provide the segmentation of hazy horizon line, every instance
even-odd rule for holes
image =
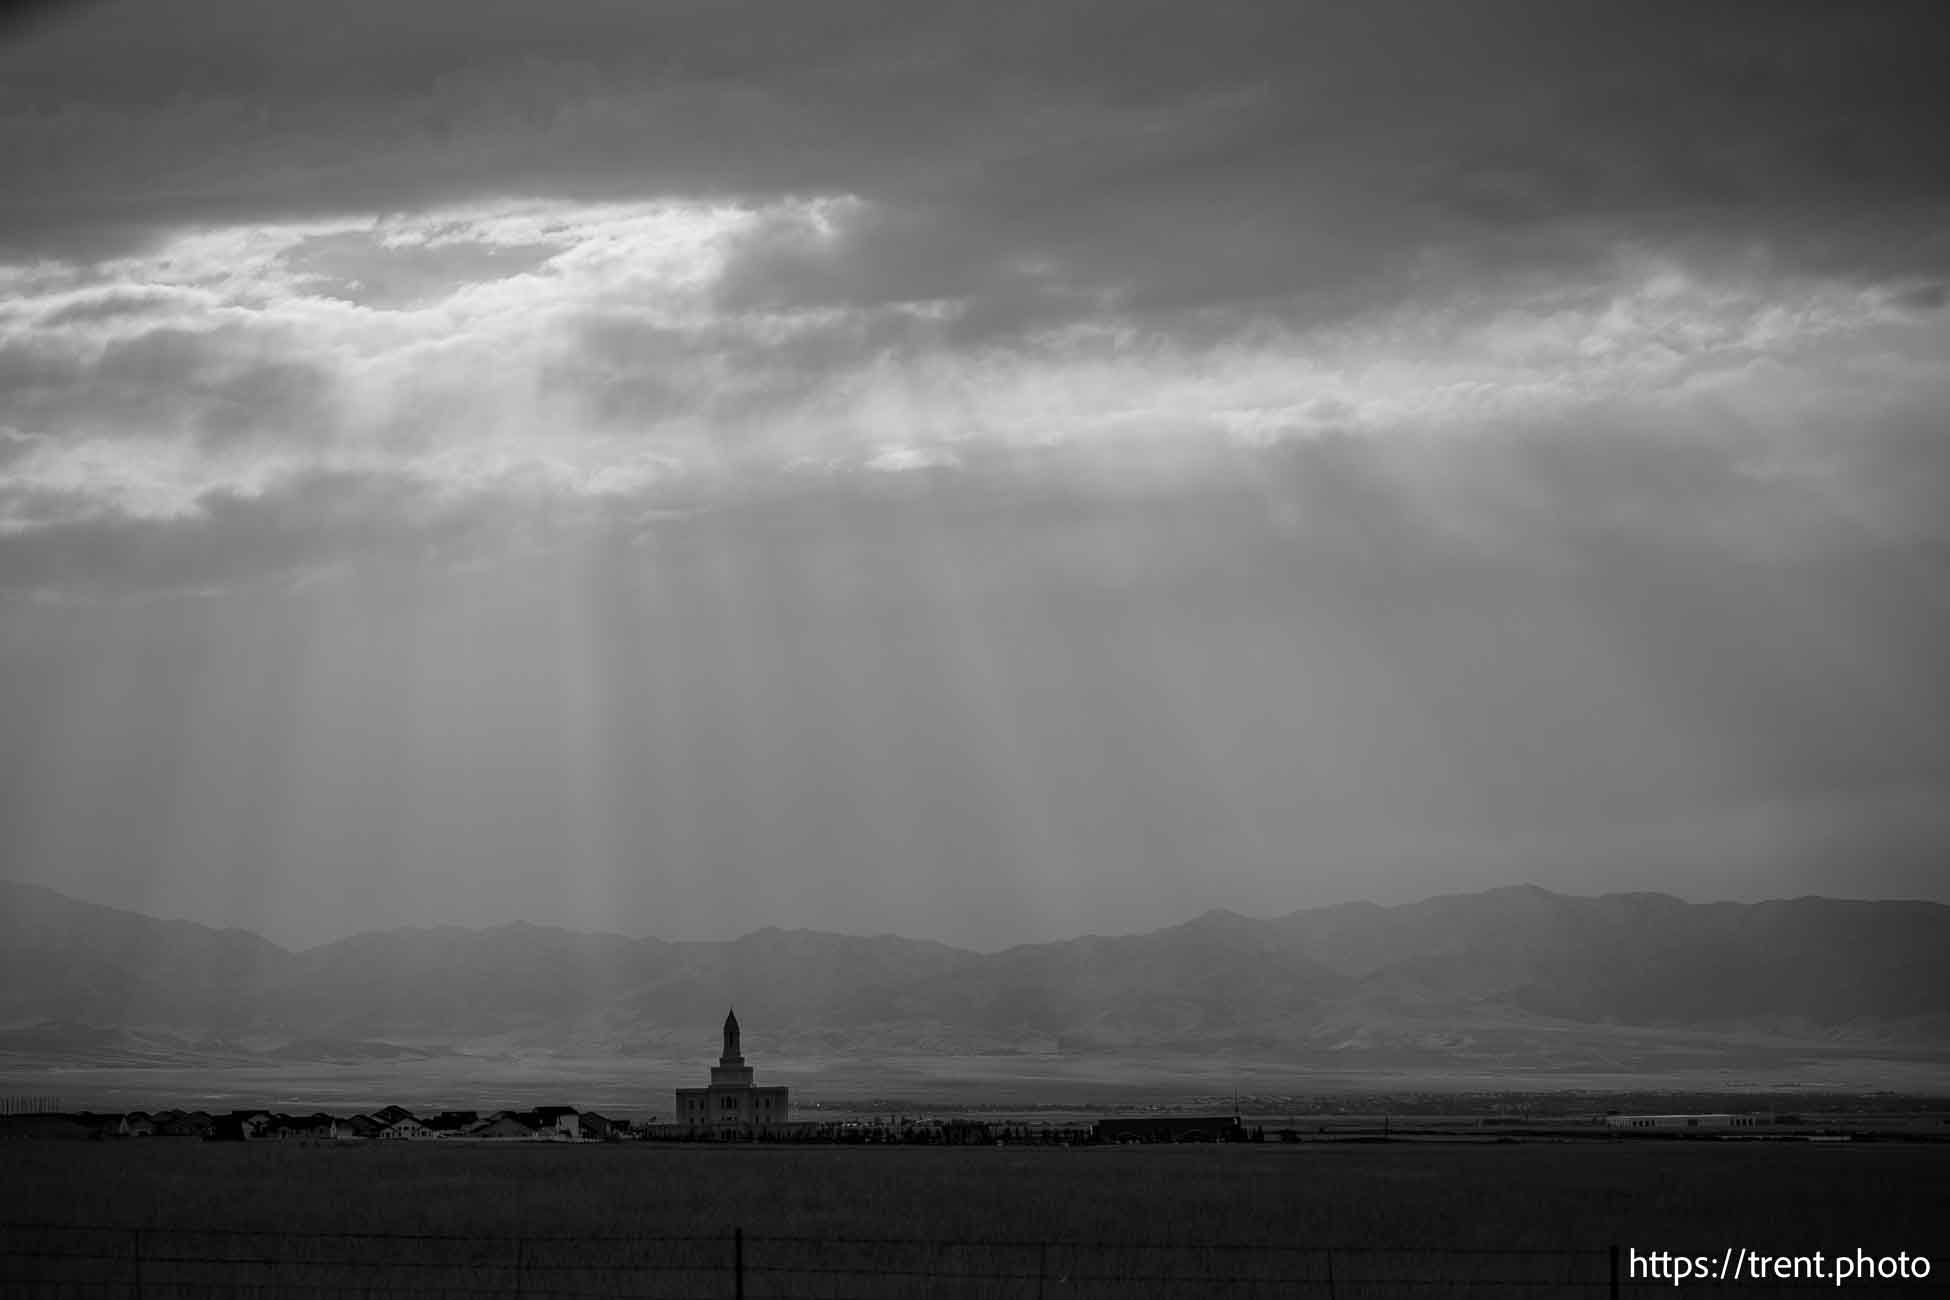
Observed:
[[[938,946],[982,957],[1092,938],[1107,939],[1140,937],[1188,925],[1215,914],[1233,916],[1252,922],[1274,922],[1306,913],[1365,907],[1388,911],[1450,900],[1529,891],[1555,898],[1588,901],[1627,897],[1667,899],[1691,907],[1716,906],[1754,907],[1769,904],[1813,901],[1881,905],[1905,905],[1950,908],[1949,901],[1919,897],[1862,897],[1815,893],[1746,899],[1690,897],[1662,890],[1618,890],[1580,894],[1523,881],[1471,890],[1444,891],[1390,904],[1366,898],[1304,906],[1265,916],[1218,904],[1181,920],[1149,929],[1112,932],[1082,931],[1063,938],[1026,941],[981,948],[886,930],[864,932],[801,926],[763,925],[726,936],[673,938],[660,934],[589,928],[519,918],[480,926],[446,922],[360,929],[309,944],[289,945],[249,926],[216,924],[190,916],[163,914],[80,896],[44,882],[0,875],[0,885],[44,890],[70,902],[124,913],[157,922],[189,924],[219,933],[244,933],[296,956],[368,936],[455,931],[476,935],[523,927],[575,935],[677,945],[732,944],[764,933],[807,934],[866,940],[887,939]]]

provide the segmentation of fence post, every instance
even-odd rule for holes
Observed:
[[[514,1283],[514,1294],[519,1297],[525,1294],[525,1238],[520,1235],[515,1238]]]
[[[1612,1300],[1618,1300],[1621,1295],[1621,1248],[1615,1241],[1609,1248],[1609,1295]]]
[[[133,1283],[132,1291],[136,1300],[140,1300],[144,1293],[143,1276],[143,1231],[140,1227],[131,1229],[132,1239]]]
[[[737,1300],[744,1300],[745,1291],[743,1235],[742,1227],[735,1227],[733,1244],[734,1248],[734,1294]]]
[[[1044,1300],[1048,1275],[1048,1265],[1049,1243],[1045,1241],[1039,1244],[1039,1256],[1037,1300]]]

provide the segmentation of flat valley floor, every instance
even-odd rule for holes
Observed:
[[[1020,1108],[1025,1115],[1058,1108],[1115,1112],[1145,1105],[1199,1106],[1241,1097],[1563,1095],[1803,1093],[1807,1106],[1878,1093],[1950,1097],[1950,1056],[1922,1059],[1798,1056],[1790,1060],[1666,1068],[1542,1069],[1459,1064],[1356,1068],[1199,1055],[1135,1053],[1090,1056],[1034,1055],[756,1058],[760,1082],[789,1085],[796,1119],[817,1119],[825,1113],[955,1113]],[[353,1063],[210,1063],[168,1060],[104,1063],[41,1060],[0,1054],[0,1096],[58,1096],[66,1108],[110,1111],[265,1107],[274,1111],[354,1113],[393,1103],[417,1109],[574,1105],[617,1117],[669,1119],[676,1087],[695,1086],[708,1075],[709,1062],[657,1058],[447,1055],[396,1061]]]

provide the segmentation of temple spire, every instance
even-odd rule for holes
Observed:
[[[742,1057],[740,1045],[740,1027],[736,1017],[734,1008],[728,1012],[723,1029],[723,1050],[721,1061],[723,1065],[742,1065]]]

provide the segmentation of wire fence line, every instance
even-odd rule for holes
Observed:
[[[923,1294],[953,1300],[1093,1300],[1197,1297],[1461,1300],[1503,1295],[1585,1297],[1647,1296],[1671,1291],[1671,1283],[1627,1277],[1618,1246],[1540,1250],[1277,1243],[962,1239],[755,1233],[495,1236],[435,1233],[277,1231],[0,1223],[0,1291],[11,1297],[102,1297],[106,1300],[182,1300],[205,1296],[465,1297],[520,1297],[524,1300],[719,1300],[879,1300]],[[1778,1282],[1765,1289],[1716,1284],[1720,1296],[1780,1294]]]

